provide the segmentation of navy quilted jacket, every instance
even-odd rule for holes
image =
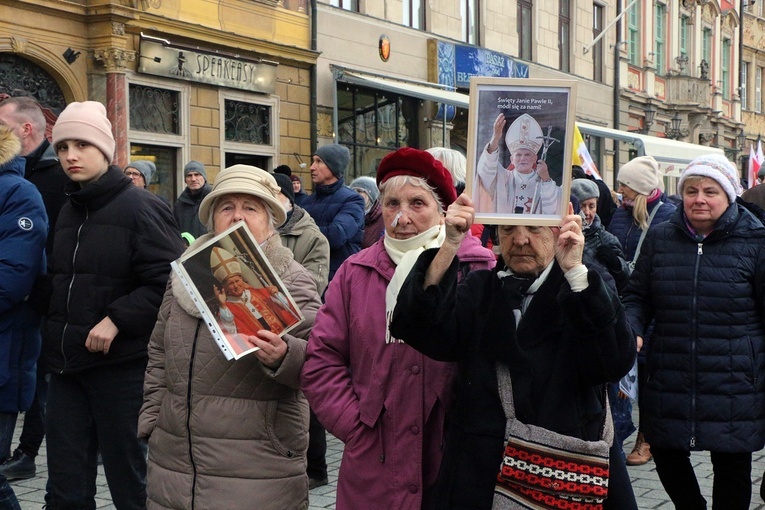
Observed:
[[[765,335],[763,301],[765,289],[765,226],[741,205],[734,202],[721,217],[715,230],[703,240],[695,238],[687,229],[682,210],[677,210],[670,221],[651,228],[642,247],[642,252],[625,293],[624,301],[633,330],[641,336],[653,318],[655,323],[647,354],[648,379],[644,389],[641,428],[650,444],[662,447],[687,450],[712,450],[720,452],[751,452],[761,449],[765,443]]]
[[[364,223],[364,202],[362,196],[344,185],[344,178],[334,183],[329,185],[317,185],[313,193],[303,201],[302,206],[311,216],[330,244],[330,257],[329,282],[341,264],[351,255],[360,251],[363,237]]]
[[[632,211],[620,206],[614,213],[607,230],[616,236],[622,247],[625,257],[628,262],[633,260],[642,231],[637,223],[636,224],[632,216]],[[675,210],[675,206],[663,197],[662,204],[650,224],[649,229],[658,224],[667,221]],[[648,212],[650,214],[660,201],[654,201],[647,204]]]

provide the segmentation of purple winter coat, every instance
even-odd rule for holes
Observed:
[[[456,372],[456,364],[433,361],[404,343],[385,344],[385,291],[396,268],[381,240],[349,258],[338,270],[325,295],[325,303],[319,311],[308,344],[306,359],[301,375],[301,385],[313,410],[326,429],[345,443],[337,490],[337,510],[367,508],[372,501],[374,507],[418,510],[424,507],[423,493],[434,486],[441,461],[445,414],[452,401],[452,385]],[[473,260],[473,269],[490,269],[496,264],[493,255],[479,244],[480,251],[471,243],[465,243],[457,254]]]

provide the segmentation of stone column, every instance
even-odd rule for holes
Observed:
[[[120,48],[110,47],[95,50],[94,55],[95,60],[102,63],[105,67],[106,73],[106,105],[107,115],[111,122],[116,145],[115,155],[113,163],[122,168],[129,163],[129,148],[127,135],[129,123],[129,116],[126,108],[127,98],[126,63],[134,62],[136,57],[135,52]]]

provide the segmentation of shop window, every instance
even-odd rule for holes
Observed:
[[[348,147],[352,155],[352,161],[346,177],[350,179],[363,175],[374,176],[380,160],[389,153],[401,147],[410,146],[417,147],[417,112],[419,104],[418,100],[385,92],[349,86],[341,87],[338,91],[338,142]]]
[[[137,84],[129,84],[129,100],[130,104],[129,113],[130,128],[134,130],[161,134],[176,135],[180,134],[179,95],[178,91]]]
[[[229,99],[225,99],[225,141],[264,145],[271,145],[271,106]]]
[[[147,160],[155,164],[157,170],[148,184],[148,189],[153,193],[166,199],[168,203],[173,204],[175,200],[175,192],[177,188],[177,177],[178,173],[175,170],[180,167],[178,160],[178,149],[174,147],[168,147],[139,143],[131,143],[130,148],[130,161]]]

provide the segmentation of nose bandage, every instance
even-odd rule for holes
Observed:
[[[392,221],[391,226],[393,228],[397,227],[398,223],[399,220],[402,215],[402,212],[399,211],[396,215]]]

